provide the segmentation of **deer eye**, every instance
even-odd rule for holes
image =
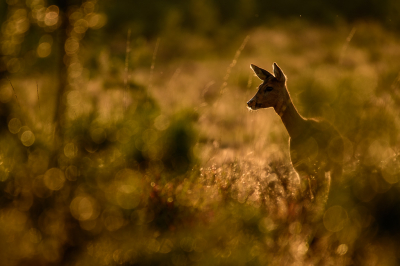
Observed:
[[[273,87],[267,87],[266,86],[265,91],[272,91],[273,89]]]

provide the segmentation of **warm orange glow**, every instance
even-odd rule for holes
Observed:
[[[21,59],[17,58],[14,58],[10,59],[7,63],[7,68],[8,72],[12,73],[16,73],[20,70],[22,66],[21,65]]]
[[[52,5],[53,6],[49,6],[46,10],[46,12],[45,16],[44,21],[47,27],[48,26],[53,26],[57,24],[59,17],[59,10],[58,6]]]
[[[70,209],[71,213],[74,217],[75,218],[81,221],[92,220],[96,219],[99,215],[99,209],[96,202],[92,197],[88,196],[78,196],[73,199],[70,205]]]
[[[64,174],[60,169],[56,168],[52,168],[48,170],[47,170],[45,174],[43,179],[44,183],[48,189],[53,190],[59,190],[63,187],[65,182],[65,178]]]
[[[125,221],[124,220],[123,215],[120,209],[110,207],[112,208],[107,209],[102,213],[101,217],[105,228],[109,231],[115,231],[121,228],[123,225]]]
[[[0,111],[0,265],[175,265],[396,265],[399,260],[400,218],[400,37],[395,31],[400,19],[390,15],[390,24],[364,20],[346,21],[330,9],[326,24],[304,21],[306,16],[293,18],[282,16],[263,0],[231,1],[229,7],[233,12],[222,12],[220,1],[165,1],[155,9],[150,2],[88,0],[67,2],[66,7],[49,0],[5,0],[0,29]],[[294,171],[288,146],[288,136],[280,117],[273,110],[247,111],[246,102],[256,90],[259,81],[249,68],[250,63],[269,67],[275,61],[284,69],[292,99],[301,115],[331,122],[342,135],[344,142],[344,170],[341,180],[331,180],[329,193],[310,199],[310,183],[321,184],[316,173],[325,169],[325,165],[302,177]],[[322,137],[311,136],[298,153],[312,150],[305,160],[341,162],[335,151],[336,138],[327,142],[327,154],[320,156]],[[357,13],[362,14],[372,1],[366,1]],[[383,9],[397,0],[381,2]],[[328,6],[320,1],[321,12]]]
[[[64,146],[64,152],[65,156],[69,158],[73,158],[77,155],[78,151],[77,147],[73,144],[75,143],[69,143]]]
[[[65,175],[68,180],[72,181],[76,181],[79,174],[79,172],[78,168],[74,165],[69,165],[71,166],[68,166],[65,172]]]
[[[95,143],[100,144],[104,142],[107,136],[105,130],[102,128],[96,128],[92,130],[91,130],[90,134],[92,139]]]
[[[89,14],[94,12],[96,6],[95,5],[94,1],[88,1],[83,4],[83,9],[86,14]]]
[[[84,19],[81,19],[77,20],[74,24],[74,31],[81,34],[86,32],[88,28],[88,22]]]
[[[37,49],[37,55],[42,58],[44,58],[50,55],[51,51],[51,46],[52,48],[51,44],[47,42],[44,42],[40,44],[39,45]]]
[[[346,211],[340,206],[336,205],[337,206],[330,207],[325,213],[323,219],[324,224],[326,229],[332,232],[337,232],[343,229],[347,220],[348,216]]]
[[[28,131],[23,132],[21,136],[21,141],[23,145],[28,147],[32,145],[35,141],[35,137],[33,133],[31,133],[33,132],[28,130]]]
[[[72,55],[78,52],[79,48],[79,41],[77,39],[73,38],[68,38],[66,42],[65,43],[65,50],[68,55]]]
[[[22,125],[20,120],[17,118],[13,118],[9,121],[8,125],[9,131],[14,134],[17,134],[20,130]]]
[[[99,29],[105,25],[107,21],[107,19],[106,15],[102,14],[96,14],[94,15],[90,15],[88,18],[88,23],[89,27],[93,28],[94,29]]]

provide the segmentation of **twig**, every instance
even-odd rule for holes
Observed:
[[[179,67],[178,67],[173,74],[168,83],[168,86],[171,86],[172,82],[179,76],[181,72],[181,68]]]
[[[348,47],[350,42],[352,39],[356,31],[356,27],[353,27],[346,39],[346,41],[342,48],[342,49],[339,60],[339,61],[340,66],[343,62],[345,53]]]
[[[242,51],[245,47],[250,37],[251,36],[247,35],[239,48],[236,52],[234,58],[231,63],[228,67],[225,75],[223,80],[224,80],[220,88],[220,94],[222,95],[224,92],[227,85],[227,80],[228,80],[232,69],[236,64],[239,57]]]
[[[13,90],[17,103],[20,109],[21,109],[21,108],[17,95],[15,90],[12,84],[10,79],[7,77],[6,77],[10,84]]]
[[[251,72],[250,73],[248,78],[248,82],[247,85],[246,90],[250,89],[250,87],[251,87],[254,74]]]

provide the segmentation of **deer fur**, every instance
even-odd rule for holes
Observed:
[[[328,121],[318,121],[314,119],[308,119],[303,117],[299,114],[292,101],[286,85],[287,78],[278,65],[274,62],[273,67],[273,74],[252,64],[251,67],[255,74],[263,81],[254,97],[247,102],[248,108],[252,110],[257,110],[263,108],[273,108],[280,117],[289,134],[290,159],[294,168],[299,175],[303,186],[302,190],[305,190],[304,186],[309,186],[309,198],[313,199],[315,194],[319,192],[321,187],[325,187],[326,198],[329,191],[330,183],[338,181],[342,174],[343,152],[343,141],[337,130]]]

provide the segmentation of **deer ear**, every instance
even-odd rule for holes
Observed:
[[[262,80],[265,80],[271,76],[273,76],[272,74],[267,71],[252,64],[250,66],[251,68],[257,76],[259,78]]]
[[[279,66],[275,63],[274,62],[273,67],[275,78],[279,81],[284,82],[286,81],[286,77],[285,75]]]

